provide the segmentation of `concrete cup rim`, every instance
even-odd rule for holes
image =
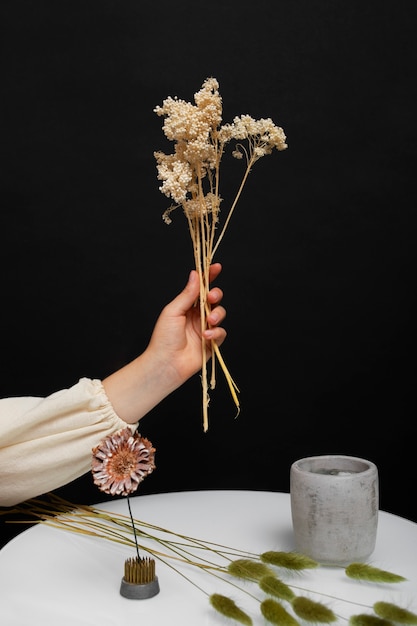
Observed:
[[[335,475],[334,478],[345,479],[349,479],[356,475],[363,476],[368,473],[374,473],[378,471],[375,463],[365,458],[350,455],[336,454],[323,454],[303,457],[293,462],[291,466],[291,472],[309,475],[314,474],[314,476],[326,478],[329,474],[317,472],[320,463],[323,465],[322,469],[328,469],[332,465],[336,467],[340,464],[340,471],[347,470],[350,463],[351,468],[356,467],[362,467],[362,469],[355,470],[353,474],[347,474]],[[312,466],[316,468],[315,472]]]

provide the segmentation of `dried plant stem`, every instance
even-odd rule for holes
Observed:
[[[135,524],[132,512],[131,507],[129,496],[127,496],[127,501],[130,519],[131,521],[134,537],[137,556],[138,563],[141,559],[139,551],[139,548],[136,530]]]
[[[200,199],[200,209],[198,215],[192,217],[187,213],[187,217],[190,235],[192,240],[195,267],[199,276],[200,286],[199,304],[200,312],[201,333],[209,327],[206,317],[211,313],[211,308],[208,302],[208,294],[210,287],[209,273],[214,254],[223,236],[242,191],[254,160],[253,157],[249,162],[237,193],[229,211],[227,218],[220,235],[215,245],[216,226],[218,219],[217,213],[206,211],[204,205],[201,201],[204,197],[201,174],[198,170],[198,195],[196,199]],[[232,377],[217,345],[213,341],[210,346],[211,356],[211,374],[209,383],[208,364],[209,359],[206,340],[202,337],[202,365],[201,374],[203,418],[203,428],[206,433],[208,429],[208,409],[210,400],[209,389],[214,389],[216,385],[216,359],[218,360],[224,375],[239,415],[240,405],[238,397],[239,389]],[[214,195],[218,196],[219,166],[216,167],[215,175],[210,176],[210,186]],[[223,145],[219,148],[218,165],[223,151]]]
[[[222,369],[224,374],[232,396],[233,398],[239,414],[240,408],[238,397],[236,392],[240,392],[236,384],[230,374],[221,354],[219,347],[212,341],[212,347],[214,351]]]
[[[229,223],[233,213],[244,187],[247,179],[251,170],[251,168],[255,161],[256,160],[252,157],[248,164],[237,193],[229,211],[227,217],[225,221],[222,229],[212,250],[212,255],[214,256],[224,235]]]

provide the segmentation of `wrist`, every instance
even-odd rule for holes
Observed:
[[[108,398],[118,416],[129,424],[137,422],[183,382],[179,380],[177,372],[166,360],[158,360],[149,348],[145,352],[131,362],[104,379],[102,383]]]

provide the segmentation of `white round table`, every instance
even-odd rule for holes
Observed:
[[[161,592],[151,599],[133,600],[122,597],[119,593],[125,559],[136,556],[133,548],[99,538],[80,535],[38,523],[11,540],[0,552],[0,624],[6,626],[122,626],[137,624],[149,626],[196,626],[233,624],[210,606],[207,594],[218,593],[230,596],[252,617],[254,626],[266,623],[259,610],[259,602],[228,583],[188,565],[174,564],[183,575],[179,575],[168,565],[156,560],[156,570]],[[259,491],[224,491],[183,492],[130,497],[133,516],[137,519],[196,538],[255,553],[271,550],[293,551],[293,543],[289,494]],[[379,600],[392,602],[417,613],[417,523],[380,511],[376,549],[369,562],[376,567],[392,571],[407,578],[405,582],[388,585],[359,583],[347,578],[342,569],[322,567],[280,578],[289,584],[301,586],[304,590],[296,592],[324,603],[342,617],[370,611],[364,607],[353,605],[340,599],[367,605]],[[129,515],[126,499],[114,499],[94,507],[104,510]],[[252,583],[238,581],[238,585],[249,590],[261,600],[265,595]],[[195,587],[185,577],[194,581],[200,588]]]

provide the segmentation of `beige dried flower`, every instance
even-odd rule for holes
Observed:
[[[203,332],[207,327],[206,317],[211,311],[206,297],[209,289],[209,269],[215,253],[224,234],[248,176],[254,163],[275,149],[281,151],[287,148],[285,132],[269,118],[256,120],[248,115],[236,116],[232,123],[222,125],[222,101],[217,80],[211,76],[205,80],[200,90],[194,94],[194,104],[175,97],[169,97],[153,110],[158,115],[164,117],[163,131],[168,140],[175,142],[173,154],[166,154],[160,151],[154,152],[157,165],[157,177],[161,182],[160,191],[174,202],[163,214],[164,221],[168,224],[172,221],[170,215],[176,208],[181,207],[186,218],[193,245],[195,266],[200,278],[200,296],[201,328]],[[239,189],[222,225],[220,225],[220,209],[221,199],[219,185],[220,164],[226,145],[233,140],[237,142],[231,154],[238,159],[245,159],[246,167]],[[219,348],[212,342],[211,348],[212,364],[210,388],[215,387],[215,358],[219,361],[238,411],[240,410],[237,394],[238,390],[220,354]],[[204,430],[208,430],[208,408],[209,404],[207,366],[207,345],[202,339],[203,366],[202,370],[203,406],[203,418]]]
[[[128,427],[112,435],[106,437],[93,449],[92,472],[94,483],[102,491],[110,495],[122,495],[126,496],[136,491],[138,486],[155,468],[154,456],[155,450],[150,441],[136,432],[132,434],[131,428]]]

